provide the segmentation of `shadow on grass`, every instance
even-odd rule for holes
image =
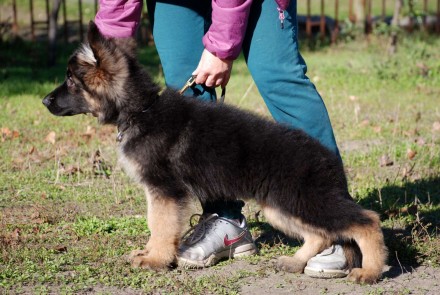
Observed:
[[[434,265],[440,263],[440,245],[438,229],[440,225],[440,177],[434,177],[401,184],[389,184],[373,191],[359,201],[364,208],[374,210],[380,214],[384,224],[392,223],[391,229],[387,224],[383,229],[386,245],[389,251],[388,265],[391,267],[383,274],[383,278],[395,278],[420,266],[429,259]],[[302,244],[299,240],[293,239],[274,229],[267,222],[249,221],[249,228],[261,232],[260,236],[255,240],[256,244],[260,248],[264,245],[275,246],[281,244],[296,247]],[[382,199],[382,204],[377,201]]]
[[[274,245],[282,244],[294,247],[300,246],[302,243],[298,239],[294,239],[287,236],[283,233],[273,228],[268,222],[253,221],[248,223],[249,228],[254,229],[262,233],[259,236],[255,241],[257,247],[261,248],[261,245],[276,246]]]
[[[376,189],[368,193],[366,197],[362,198],[359,202],[363,207],[377,211],[381,214],[381,218],[387,226],[383,228],[385,239],[389,252],[388,264],[392,267],[384,273],[384,277],[390,278],[394,278],[404,273],[409,272],[420,266],[428,260],[435,265],[440,263],[440,246],[438,229],[440,225],[440,177],[432,177],[413,181],[408,181],[401,184],[388,183],[380,189]]]
[[[439,234],[438,230],[440,226],[440,177],[432,177],[430,178],[422,179],[412,182],[408,181],[402,184],[397,184],[389,183],[381,188],[370,192],[366,197],[362,198],[359,202],[364,208],[368,208],[376,211],[381,214],[381,218],[387,226],[383,228],[385,239],[389,252],[389,257],[388,262],[392,268],[383,275],[392,278],[416,268],[426,261],[430,261],[435,265],[440,263],[440,249]]]
[[[383,214],[387,214],[391,211],[401,209],[413,204],[422,205],[431,205],[434,207],[440,205],[440,177],[437,176],[413,181],[407,181],[402,184],[389,183],[382,187],[369,192],[366,197],[363,197],[359,200],[359,204],[366,208],[374,210]],[[433,221],[440,221],[438,212],[429,212],[429,210],[423,212],[423,216]]]

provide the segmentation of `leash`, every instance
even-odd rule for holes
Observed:
[[[195,85],[195,80],[196,76],[192,75],[187,81],[184,86],[180,89],[179,94],[183,95],[183,94],[186,90],[194,85]],[[221,95],[219,99],[217,99],[218,103],[223,104],[225,99],[226,91],[226,87],[222,87],[222,90]]]

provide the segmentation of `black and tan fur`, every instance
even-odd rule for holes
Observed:
[[[352,268],[349,279],[359,282],[375,282],[381,275],[387,255],[378,215],[371,211],[363,209],[353,201],[348,192],[343,166],[335,155],[305,133],[269,121],[227,105],[218,105],[183,96],[170,89],[161,90],[151,79],[136,59],[134,41],[130,39],[122,40],[106,39],[101,36],[95,24],[91,21],[88,34],[88,43],[77,50],[69,60],[66,81],[46,97],[43,102],[53,114],[61,116],[92,112],[103,124],[115,124],[120,132],[119,157],[127,173],[145,188],[148,202],[148,223],[151,230],[151,237],[144,250],[134,251],[131,256],[132,265],[155,269],[165,268],[175,261],[181,233],[183,228],[185,210],[194,197],[203,203],[209,200],[254,199],[263,209],[266,218],[273,226],[290,236],[298,236],[304,239],[304,246],[292,257],[281,257],[278,261],[278,268],[292,272],[302,272],[309,259],[336,241],[344,241],[349,245],[358,245],[346,249],[359,247],[362,254],[362,268]]]

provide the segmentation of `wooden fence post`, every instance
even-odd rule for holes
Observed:
[[[82,0],[78,0],[79,14],[79,42],[82,42],[84,34],[83,29],[83,23],[82,6]]]
[[[30,16],[31,32],[31,37],[32,41],[35,41],[35,35],[34,26],[33,9],[33,0],[31,0],[29,1],[30,7]]]
[[[311,24],[311,5],[310,0],[307,0],[307,9],[306,26],[306,35],[307,35],[310,40],[312,35]]]
[[[437,0],[437,15],[436,30],[437,33],[440,34],[440,0]]]
[[[14,36],[17,36],[18,34],[18,30],[17,13],[17,9],[16,0],[13,0],[12,4],[13,20],[12,29]]]
[[[67,43],[68,41],[68,34],[67,19],[67,15],[66,0],[62,0],[63,8],[63,20],[64,38],[64,42]]]
[[[325,27],[326,23],[325,14],[325,4],[324,0],[321,0],[321,8],[320,25],[320,34],[321,40],[324,40],[325,36]]]
[[[335,0],[335,24],[334,24],[335,26],[331,34],[331,43],[334,44],[338,41],[337,40],[339,33],[339,0]]]

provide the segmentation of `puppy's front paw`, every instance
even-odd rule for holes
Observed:
[[[143,249],[143,250],[138,249],[136,250],[131,251],[127,258],[127,261],[130,263],[132,263],[134,259],[138,256],[143,256],[147,255],[149,251],[147,249]]]
[[[376,283],[380,276],[381,275],[363,268],[355,268],[353,269],[352,269],[347,278],[351,281],[354,282],[364,284],[371,284]]]
[[[141,268],[155,270],[165,270],[169,268],[171,264],[171,262],[166,261],[159,259],[156,258],[150,255],[140,255],[142,256],[138,256],[134,257],[131,263],[132,267],[137,268]]]
[[[303,262],[298,260],[293,257],[283,256],[282,256],[278,258],[277,262],[277,266],[278,270],[294,273],[302,273],[305,267],[306,263]]]

